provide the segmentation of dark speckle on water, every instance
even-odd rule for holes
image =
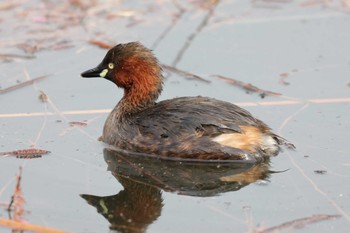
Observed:
[[[316,174],[318,174],[322,175],[327,173],[327,171],[325,170],[314,170],[315,175]]]

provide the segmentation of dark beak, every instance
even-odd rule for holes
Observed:
[[[86,78],[97,77],[101,77],[100,75],[103,70],[103,69],[100,65],[92,69],[86,71],[82,73],[81,74],[82,77]]]

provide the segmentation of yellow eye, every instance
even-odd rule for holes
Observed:
[[[109,63],[108,66],[109,69],[113,69],[114,68],[114,64],[113,63]]]

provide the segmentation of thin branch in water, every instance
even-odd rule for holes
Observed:
[[[175,67],[164,64],[161,64],[161,66],[165,69],[169,71],[177,74],[181,76],[185,77],[189,79],[195,79],[204,82],[208,83],[212,82],[199,76],[183,70],[181,70]]]
[[[151,47],[152,50],[154,50],[158,45],[168,34],[175,26],[179,21],[185,12],[185,9],[182,7],[181,7],[176,1],[172,3],[174,3],[179,12],[174,16],[171,22],[159,36],[154,42]]]
[[[202,21],[198,26],[194,32],[189,35],[185,43],[180,50],[172,63],[172,66],[174,67],[178,66],[177,65],[181,60],[183,56],[191,44],[192,42],[199,34],[208,23],[210,19],[214,14],[216,6],[218,5],[220,1],[218,0],[217,0],[210,5],[210,6],[207,14]]]
[[[279,93],[274,92],[261,89],[249,83],[247,83],[237,80],[220,75],[212,75],[227,82],[231,84],[239,87],[244,89],[244,90],[253,92],[258,93],[259,93],[262,98],[263,98],[267,95],[272,96],[281,96],[281,94]]]
[[[4,89],[0,89],[0,94],[2,94],[18,89],[32,84],[37,81],[39,81],[43,79],[48,77],[50,75],[45,75],[43,76],[42,76],[26,81],[15,85]]]
[[[312,215],[314,216],[302,218],[290,221],[276,226],[261,230],[259,229],[254,230],[253,233],[276,233],[284,231],[288,229],[299,229],[311,224],[322,221],[336,219],[341,217],[341,215]]]

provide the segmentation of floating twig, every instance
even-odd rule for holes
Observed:
[[[267,95],[274,96],[281,96],[281,94],[279,93],[274,92],[261,89],[249,83],[247,83],[237,80],[231,78],[225,77],[221,75],[212,75],[227,82],[231,84],[242,88],[245,90],[254,92],[259,93],[262,98],[263,98]]]
[[[18,89],[32,84],[37,81],[41,80],[48,77],[50,75],[46,75],[42,76],[26,81],[15,85],[4,89],[0,89],[0,94],[2,94]]]
[[[314,216],[302,218],[290,221],[276,226],[261,230],[259,229],[254,230],[253,233],[273,233],[282,232],[283,230],[290,229],[299,229],[304,227],[310,224],[325,220],[329,220],[339,218],[342,216],[340,215],[312,215]]]
[[[162,67],[167,70],[171,72],[173,72],[177,74],[190,79],[194,79],[208,83],[212,82],[199,76],[195,74],[182,70],[179,69],[175,67],[164,64],[161,64]]]

